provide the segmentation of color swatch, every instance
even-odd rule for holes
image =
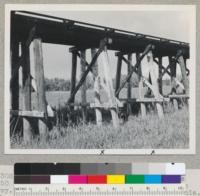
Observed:
[[[107,184],[125,184],[125,175],[107,175]]]
[[[81,175],[57,176],[41,176],[37,175],[33,176],[23,176],[15,175],[14,182],[16,184],[156,184],[177,183],[181,183],[181,175],[101,175],[91,176]]]
[[[81,164],[77,163],[61,163],[57,164],[49,163],[19,163],[15,164],[14,171],[15,172],[14,181],[15,184],[160,184],[181,183],[182,177],[185,173],[185,164],[181,163],[162,163],[140,164],[142,163],[131,164],[123,163],[125,164],[117,163],[88,163]]]
[[[76,175],[92,175],[113,174],[117,175],[123,174],[121,175],[128,174],[143,174],[143,175],[147,174],[174,175],[174,174],[181,175],[185,175],[186,171],[184,163],[129,163],[74,163],[56,163],[58,164],[50,163],[16,163],[14,167],[14,171],[15,175],[71,175],[69,174]]]

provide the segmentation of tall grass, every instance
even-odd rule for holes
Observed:
[[[189,117],[187,108],[183,108],[175,112],[170,110],[166,111],[165,116],[162,120],[158,118],[157,114],[150,114],[144,119],[141,118],[141,116],[130,116],[127,122],[121,125],[119,129],[113,128],[112,123],[104,123],[101,127],[91,123],[87,124],[81,123],[75,126],[61,127],[59,131],[57,127],[52,128],[54,129],[48,133],[45,141],[40,139],[39,137],[34,138],[29,144],[24,143],[21,137],[15,135],[11,140],[11,147],[17,149],[21,148],[32,149],[103,149],[126,149],[124,148],[138,149],[155,148],[159,149],[188,148],[189,142]]]

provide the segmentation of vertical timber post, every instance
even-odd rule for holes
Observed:
[[[176,94],[176,84],[175,80],[176,76],[176,71],[177,65],[176,63],[170,55],[169,57],[170,70],[171,78],[171,94]],[[176,98],[173,98],[172,100],[173,106],[175,110],[178,110],[178,102]]]
[[[185,62],[182,54],[178,59],[178,62],[180,66],[182,77],[183,84],[184,86],[186,95],[189,95],[189,84],[186,72],[186,67]]]
[[[86,80],[85,80],[82,85],[81,90],[81,94],[82,110],[83,122],[86,122],[87,118],[87,114],[86,105],[87,104],[86,91],[87,90],[86,87]],[[81,75],[83,75],[86,69],[86,67],[85,63],[82,59],[85,59],[86,57],[86,51],[84,50],[79,51],[81,52],[80,56],[81,54]]]
[[[17,67],[18,66],[17,63],[19,60],[19,42],[17,41],[13,41],[11,44],[11,78],[12,76],[11,80],[12,82],[10,88],[11,86],[11,109],[14,110],[19,110],[19,69]],[[17,68],[17,70],[15,69]]]
[[[150,75],[152,83],[152,87],[153,87],[155,93],[154,95],[156,99],[159,99],[160,97],[158,85],[158,77],[156,75],[155,67],[153,59],[153,53],[151,49],[147,55],[148,61],[148,62],[150,69]],[[163,112],[162,103],[158,102],[157,101],[156,106],[159,118],[162,118],[163,116]]]
[[[100,81],[98,66],[98,61],[96,61],[92,71],[93,72],[94,80],[94,101],[96,105],[100,105]],[[97,126],[102,125],[102,113],[100,108],[95,108],[96,120],[96,124],[99,125]],[[96,49],[95,48],[91,48],[91,57],[93,58],[96,52]]]
[[[31,83],[30,66],[30,54],[29,47],[26,46],[25,43],[22,43],[22,50],[23,62],[22,71],[23,75],[22,90],[22,110],[25,111],[31,111]],[[30,119],[29,119],[25,117],[23,119],[23,137],[25,142],[30,142],[32,138],[32,132],[31,128]]]
[[[123,54],[119,53],[117,53],[117,59],[118,57],[117,64],[116,79],[115,92],[117,92],[117,90],[118,90],[120,86],[121,74],[122,60],[122,58]],[[119,98],[119,95],[117,95],[117,98]]]
[[[119,127],[119,121],[117,111],[117,106],[116,99],[114,91],[113,84],[111,76],[110,66],[109,59],[106,46],[105,47],[102,53],[102,58],[104,70],[104,74],[107,88],[107,92],[108,94],[109,100],[111,107],[111,113],[113,124],[114,127],[117,128]]]
[[[72,95],[73,92],[75,88],[76,84],[76,79],[77,65],[77,56],[76,51],[72,51],[72,62],[71,77],[71,85],[70,94]],[[72,100],[72,103],[74,103],[75,97],[75,95]],[[71,109],[73,108],[74,110],[74,107],[70,107]]]
[[[132,78],[128,79],[127,84],[127,113],[130,114],[132,113],[131,106],[131,98],[132,90],[131,92],[132,88],[131,83],[131,79]],[[130,52],[128,55],[128,60],[129,62],[127,66],[128,66],[127,69],[127,73],[128,75],[131,71],[132,56],[132,55]]]
[[[142,64],[138,65],[138,69],[139,83],[139,88],[138,86],[139,92],[139,99],[145,98],[144,97],[144,91],[142,77],[141,78],[142,72],[142,67],[141,65]],[[141,102],[140,103],[141,115],[143,119],[146,115],[146,108],[145,103]],[[136,60],[138,63],[140,56],[140,54],[138,53],[136,53]]]
[[[175,82],[176,74],[176,70],[177,64],[176,63],[171,56],[169,57],[170,67],[171,81],[171,91],[172,95],[174,93],[176,93],[176,87],[175,89],[176,83]]]
[[[185,68],[187,71],[187,58],[185,56],[184,59]]]
[[[159,56],[158,59],[159,64],[158,66],[158,70],[159,76],[158,78],[159,92],[162,96],[163,95],[162,86],[163,86],[162,81],[162,56]]]
[[[33,41],[34,54],[35,70],[35,77],[36,81],[37,89],[38,111],[44,112],[44,116],[43,120],[42,118],[38,120],[38,126],[41,139],[45,139],[45,138],[47,131],[47,109],[46,100],[45,89],[44,72],[43,61],[42,44],[42,40],[39,38],[35,38]]]

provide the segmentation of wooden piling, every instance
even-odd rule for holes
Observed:
[[[176,84],[175,80],[176,76],[176,71],[177,65],[176,63],[170,55],[169,57],[170,70],[171,84],[171,95],[176,94]],[[174,109],[174,110],[178,110],[178,103],[177,99],[173,98],[172,101]]]
[[[11,78],[12,76],[11,81],[12,81],[10,85],[11,91],[11,109],[14,110],[19,110],[19,70],[17,64],[17,63],[19,60],[19,42],[17,41],[13,41],[11,45],[11,69],[12,67]],[[16,69],[17,67],[17,71]]]
[[[160,97],[158,83],[158,79],[155,68],[153,57],[153,53],[154,52],[150,51],[149,52],[147,55],[149,59],[148,61],[148,65],[150,68],[150,74],[152,85],[154,91],[153,91],[155,98],[159,99]],[[164,114],[163,113],[162,103],[158,102],[157,101],[156,106],[159,118],[163,118]]]
[[[121,74],[122,60],[122,55],[123,54],[119,53],[117,55],[118,61],[117,59],[117,64],[116,79],[115,92],[117,92],[120,86]],[[119,98],[119,94],[117,94],[116,97]]]
[[[71,96],[74,90],[76,85],[76,79],[77,65],[77,56],[76,51],[73,51],[72,54],[72,61],[71,76],[71,87],[70,92]],[[74,95],[71,100],[71,103],[74,103],[75,97]]]
[[[81,101],[83,105],[82,110],[83,123],[84,122],[86,122],[87,118],[87,113],[86,106],[87,102],[86,91],[87,89],[86,84],[86,80],[85,80],[82,85],[81,90]],[[81,76],[83,75],[86,69],[86,66],[85,61],[82,60],[85,59],[86,57],[86,52],[85,50],[81,50]]]
[[[176,72],[177,64],[176,63],[170,55],[169,59],[170,65],[170,69],[171,83],[171,94],[175,93],[176,95],[176,84],[175,80],[176,76]]]
[[[131,104],[130,102],[131,98],[132,90],[131,92],[132,88],[131,83],[131,79],[132,77],[128,79],[127,84],[127,102],[128,100],[127,105],[127,113],[130,114],[132,113]],[[127,66],[127,75],[129,75],[131,71],[132,58],[132,54],[130,52],[128,55],[128,60],[129,62]]]
[[[22,71],[23,75],[22,74],[23,79],[22,86],[22,111],[31,111],[31,83],[30,66],[30,54],[29,47],[26,46],[25,43],[22,43],[22,53],[24,58],[23,59]],[[24,117],[23,120],[23,137],[25,142],[30,142],[33,136],[31,128],[30,118]]]
[[[178,59],[178,62],[180,66],[182,77],[182,79],[185,90],[186,95],[189,95],[189,83],[186,72],[186,67],[185,62],[182,54]]]
[[[93,68],[92,73],[93,71],[94,83],[94,99],[95,105],[99,105],[101,104],[100,97],[100,81],[98,66],[98,61],[96,61]],[[100,108],[95,108],[96,120],[96,124],[99,125],[97,126],[102,125],[102,113]],[[92,48],[91,51],[91,57],[93,58],[96,53],[96,49],[94,48]]]
[[[45,139],[46,134],[48,129],[47,128],[47,108],[45,90],[44,72],[43,61],[42,44],[42,40],[39,38],[35,38],[33,41],[34,57],[35,66],[34,64],[35,72],[35,77],[37,89],[37,102],[38,100],[37,106],[37,110],[43,112],[44,112],[45,117],[38,120],[38,126],[41,139]]]
[[[109,102],[111,106],[111,113],[113,125],[116,128],[120,127],[119,126],[119,120],[117,112],[117,106],[116,99],[113,86],[112,77],[111,78],[110,64],[107,52],[106,45],[102,53],[102,58],[104,70],[105,81],[107,88],[107,90],[106,88],[108,94]]]
[[[144,91],[142,77],[141,78],[142,74],[142,68],[141,63],[138,67],[139,84],[138,88],[139,92],[139,99],[143,99],[144,97]],[[142,118],[146,117],[146,108],[145,103],[141,102],[140,105],[141,114]],[[140,54],[138,53],[136,53],[136,61],[139,62]]]
[[[162,96],[163,93],[162,88],[163,85],[162,82],[162,56],[159,56],[158,59],[158,70],[159,74],[158,81],[159,88],[159,92]]]

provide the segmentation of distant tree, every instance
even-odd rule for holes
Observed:
[[[133,72],[131,79],[131,86],[134,87],[138,87],[139,79],[138,81],[138,76],[134,73]],[[121,77],[121,84],[124,82],[127,76],[127,75],[122,74]],[[114,77],[113,81],[113,85],[115,89],[116,84],[116,80]],[[125,88],[127,88],[127,82],[125,85]]]
[[[71,83],[69,79],[67,80],[59,78],[54,78],[48,79],[50,78],[45,78],[45,90],[48,91],[69,91],[71,87]],[[93,88],[93,82],[92,78],[87,77],[86,80],[86,88],[89,89]]]

